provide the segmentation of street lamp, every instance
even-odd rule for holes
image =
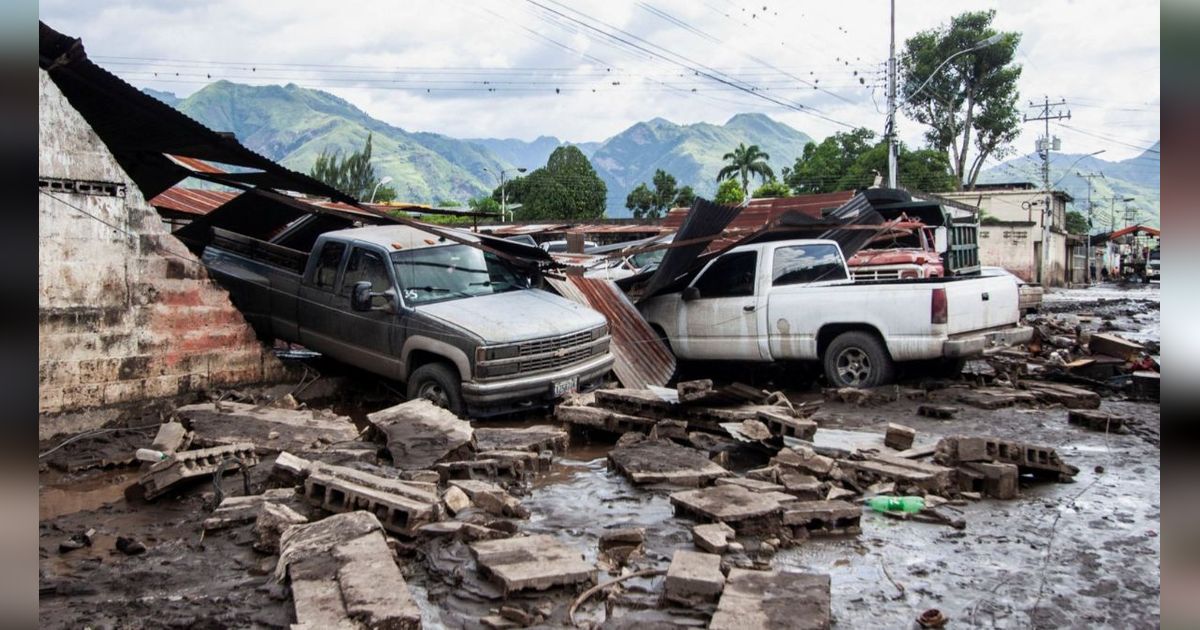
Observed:
[[[381,185],[385,185],[393,181],[393,178],[390,176],[386,176],[379,180],[373,189],[371,194],[369,203],[374,203],[376,193],[378,189]]]
[[[506,191],[505,187],[506,181],[505,177],[506,173],[512,172],[525,173],[528,169],[525,167],[517,167],[513,169],[501,169],[498,174],[494,171],[484,166],[483,170],[497,176],[500,184],[501,194],[502,198],[501,202],[502,210],[502,220],[506,220],[505,218],[507,212],[506,199]],[[507,220],[513,220],[509,216]]]
[[[886,126],[888,139],[888,186],[894,189],[897,185],[898,143],[895,128],[895,118],[897,106],[896,95],[895,23],[895,0],[892,0],[891,6],[892,11],[890,55],[888,63],[888,117]],[[964,54],[970,53],[999,42],[1003,39],[1002,33],[997,33],[978,42],[970,47],[955,53],[945,59],[932,71],[924,82],[904,100],[910,100],[922,91],[944,66],[954,59]]]

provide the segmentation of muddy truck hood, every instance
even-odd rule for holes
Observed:
[[[556,295],[537,289],[529,289],[447,301],[417,307],[418,312],[435,317],[479,336],[487,345],[566,335],[591,329],[606,323],[605,318],[596,311]]]

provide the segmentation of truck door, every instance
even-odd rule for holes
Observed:
[[[353,284],[364,281],[371,282],[373,293],[380,293],[394,289],[395,285],[384,256],[378,252],[356,245],[351,251],[337,291],[332,298],[331,305],[342,313],[341,323],[335,335],[346,344],[345,352],[352,355],[354,363],[373,372],[396,379],[404,378],[400,368],[398,345],[392,342],[398,337],[396,308],[387,308],[387,299],[382,297],[373,298],[372,307],[382,309],[363,312],[354,311],[351,305],[351,296]]]
[[[301,283],[298,317],[300,343],[313,350],[344,359],[344,344],[340,343],[336,335],[340,314],[331,304],[342,264],[345,258],[347,244],[343,242],[327,241],[319,244],[320,249]]]
[[[682,355],[710,359],[758,361],[764,358],[760,349],[757,286],[758,253],[754,250],[725,254],[709,265],[689,286],[698,290],[699,295],[693,299],[679,301]]]

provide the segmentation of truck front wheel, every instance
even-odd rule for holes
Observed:
[[[457,376],[445,363],[428,363],[417,368],[410,376],[407,383],[407,396],[410,400],[422,398],[429,400],[435,404],[448,410],[461,418],[465,412],[465,406],[462,397],[460,381]]]
[[[826,349],[823,358],[824,371],[829,382],[835,387],[873,387],[891,382],[894,372],[894,364],[880,340],[869,332],[852,331],[839,334]]]

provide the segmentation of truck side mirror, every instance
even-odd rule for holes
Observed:
[[[368,281],[361,281],[353,284],[351,295],[351,306],[352,310],[360,312],[371,311],[372,284]]]
[[[939,226],[934,229],[934,248],[937,253],[944,254],[948,249],[948,230],[946,226]]]
[[[683,289],[681,296],[684,302],[695,300],[700,298],[701,296],[699,289],[694,286],[689,286]]]

